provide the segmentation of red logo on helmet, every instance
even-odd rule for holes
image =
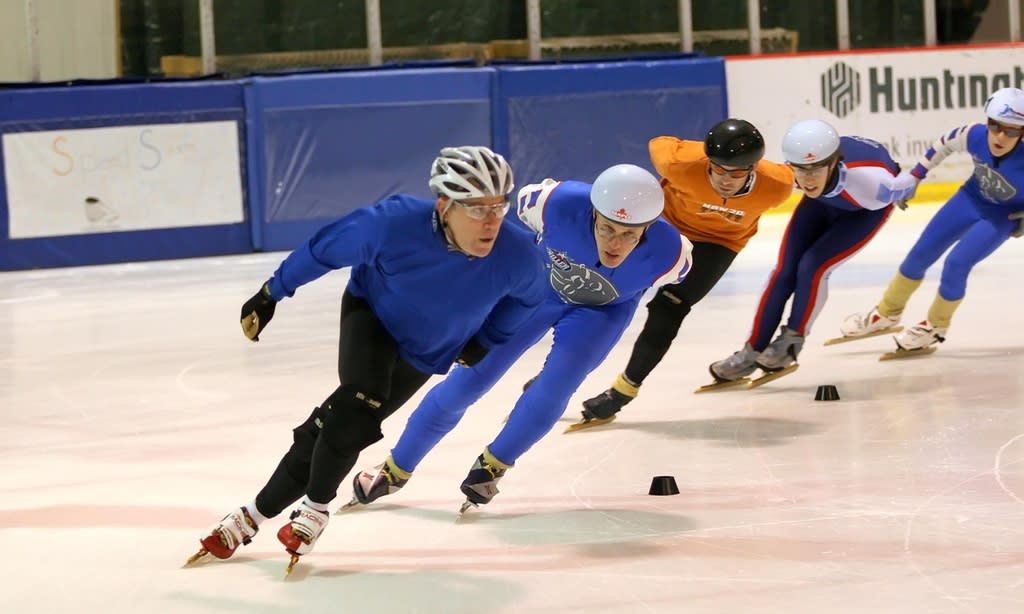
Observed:
[[[613,212],[613,215],[618,219],[622,220],[626,220],[630,219],[629,213],[623,208],[621,208]]]
[[[812,152],[809,152],[805,154],[804,158],[805,160],[810,162],[815,160],[817,156]]]

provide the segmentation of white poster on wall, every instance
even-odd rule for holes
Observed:
[[[736,57],[727,59],[726,68],[730,115],[753,122],[766,138],[767,157],[781,161],[781,140],[787,128],[798,120],[814,118],[830,122],[841,134],[872,138],[886,145],[893,157],[906,169],[912,166],[940,135],[962,125],[985,121],[983,104],[992,91],[1007,86],[1020,87],[1024,79],[1024,46],[1006,45],[949,49],[916,49],[882,52],[856,52],[764,57]],[[929,181],[947,183],[964,181],[972,171],[971,159],[965,153],[949,157],[940,167],[929,174]]]
[[[239,223],[244,220],[237,125],[235,121],[141,125],[4,134],[2,140],[11,239]]]

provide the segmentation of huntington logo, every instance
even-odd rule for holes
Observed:
[[[1018,65],[1002,73],[975,73],[959,74],[944,68],[941,73],[904,75],[897,73],[894,66],[883,65],[866,67],[865,104],[869,113],[890,113],[896,111],[920,111],[958,109],[979,109],[992,92],[1005,87],[1020,87],[1024,82],[1024,68]],[[843,62],[837,62],[820,76],[821,105],[837,117],[842,118],[856,110],[861,103],[861,73]]]
[[[856,70],[843,62],[838,62],[821,75],[820,81],[821,87],[821,105],[839,118],[843,118],[854,110],[860,104],[860,75]]]

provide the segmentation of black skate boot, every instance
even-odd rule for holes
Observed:
[[[605,420],[609,420],[634,398],[621,393],[613,388],[611,388],[596,396],[583,402],[584,409],[582,413],[583,418],[587,420],[593,420],[598,419]]]
[[[461,492],[467,496],[467,500],[463,504],[460,510],[460,515],[470,508],[489,503],[499,492],[497,484],[511,466],[503,463],[486,450],[478,457],[460,487]]]
[[[569,433],[610,423],[615,420],[617,414],[622,408],[636,397],[639,391],[639,387],[626,380],[624,374],[620,374],[611,388],[594,397],[583,402],[582,420],[569,426],[564,432]]]

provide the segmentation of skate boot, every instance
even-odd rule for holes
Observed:
[[[384,496],[393,494],[402,488],[411,477],[411,473],[405,471],[398,467],[390,455],[389,455],[383,463],[371,469],[364,470],[357,474],[353,480],[353,497],[351,501],[340,508],[338,514],[342,511],[361,504],[366,505]]]
[[[864,314],[860,313],[848,315],[840,325],[841,337],[827,340],[824,345],[830,345],[860,339],[868,338],[902,330],[899,324],[901,318],[899,314],[888,316],[882,315],[876,306]]]
[[[725,359],[717,361],[709,365],[709,371],[715,380],[714,383],[699,387],[694,391],[698,393],[722,389],[749,383],[748,376],[757,369],[756,361],[758,354],[748,342],[743,348]]]
[[[212,527],[206,536],[200,539],[201,549],[186,562],[186,566],[202,558],[208,553],[219,559],[227,559],[231,557],[239,545],[247,545],[258,531],[258,527],[246,507],[241,507],[228,514],[217,524]]]
[[[751,381],[749,387],[755,387],[776,379],[793,372],[798,368],[797,357],[801,350],[804,342],[804,337],[786,326],[782,326],[779,334],[757,357],[755,363],[765,374]]]
[[[897,346],[897,350],[883,355],[880,360],[926,355],[935,351],[938,343],[944,342],[948,328],[935,327],[926,319],[894,336]]]
[[[286,571],[286,575],[290,574],[300,556],[311,552],[316,542],[329,521],[329,514],[312,508],[304,500],[290,515],[291,521],[280,528],[277,535],[278,539],[285,547],[287,552],[292,556]]]
[[[497,484],[511,466],[501,462],[485,448],[484,452],[478,457],[460,487],[461,492],[467,496],[467,500],[461,505],[460,515],[470,508],[489,503],[499,492]]]
[[[785,326],[781,326],[780,334],[757,356],[755,363],[757,367],[767,372],[774,372],[785,368],[795,363],[804,342],[804,337]]]
[[[607,424],[614,421],[618,412],[638,395],[639,388],[626,379],[624,374],[620,374],[611,388],[598,395],[583,402],[582,419],[566,428],[565,433],[573,432],[584,429]]]

